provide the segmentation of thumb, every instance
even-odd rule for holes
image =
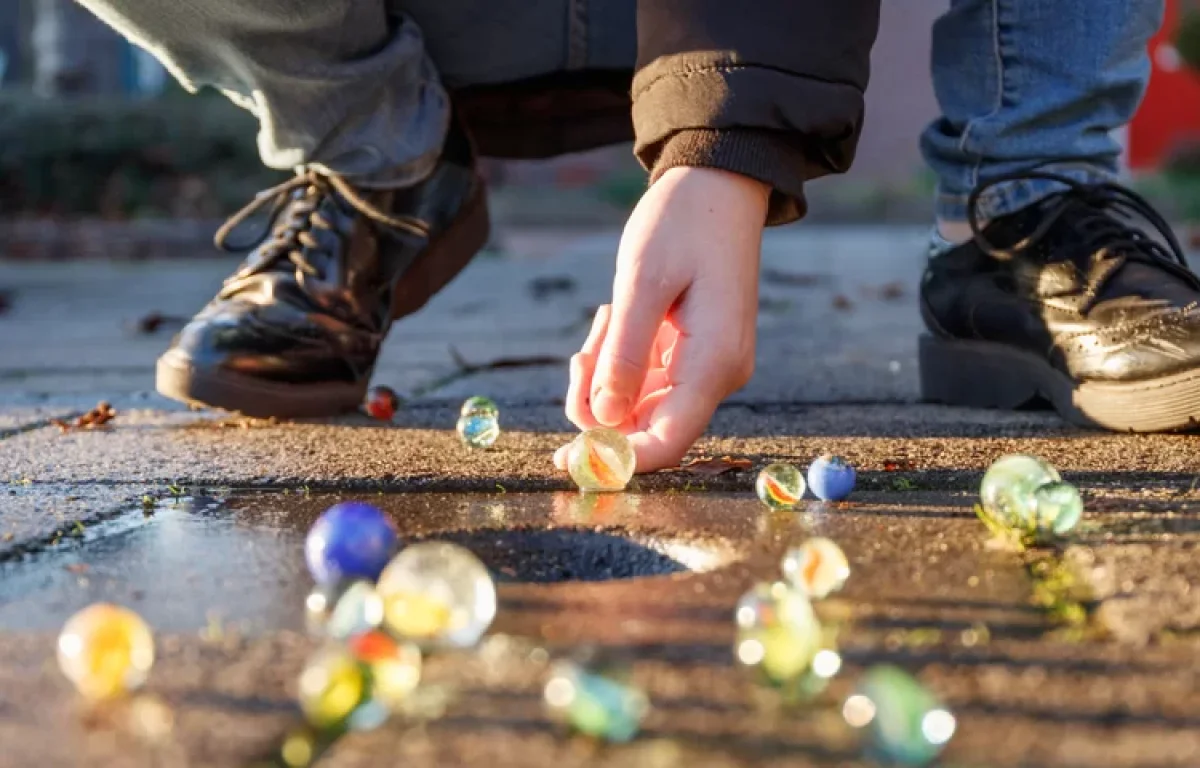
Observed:
[[[637,403],[649,366],[655,340],[667,313],[678,293],[666,281],[643,279],[636,275],[628,280],[617,279],[608,330],[598,355],[590,396],[592,416],[602,425],[614,427],[627,420]]]

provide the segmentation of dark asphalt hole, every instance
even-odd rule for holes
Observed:
[[[718,550],[697,543],[579,529],[539,530],[490,530],[438,533],[427,538],[454,542],[470,550],[486,564],[499,581],[526,583],[592,582],[660,576],[684,572],[709,570],[721,564],[722,558]]]

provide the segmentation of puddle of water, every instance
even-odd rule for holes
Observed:
[[[184,631],[206,626],[214,617],[245,632],[304,628],[303,599],[312,585],[303,558],[304,536],[316,517],[332,504],[349,497],[279,493],[242,493],[223,500],[192,498],[164,501],[150,518],[139,509],[90,530],[82,537],[19,560],[0,564],[0,627],[10,630],[57,630],[69,615],[96,600],[130,605],[161,631]],[[487,495],[401,494],[365,498],[393,516],[405,541],[438,538],[456,541],[474,551],[495,572],[498,582],[602,581],[711,570],[737,560],[756,533],[755,522],[763,514],[756,500],[710,494],[584,496],[572,493]]]

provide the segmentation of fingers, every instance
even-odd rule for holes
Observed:
[[[678,344],[673,352],[676,362],[669,374],[670,385],[650,394],[639,404],[637,421],[641,430],[628,435],[637,456],[637,472],[645,472],[675,466],[704,432],[717,407],[728,391],[719,361],[692,343]]]
[[[598,307],[594,316],[592,325],[587,338],[581,348],[581,353],[594,354],[599,348],[607,331],[612,310],[612,305],[606,304]]]
[[[568,419],[580,429],[588,429],[598,425],[592,414],[589,398],[595,365],[595,354],[603,341],[608,327],[611,310],[611,305],[603,305],[597,309],[589,334],[582,346],[580,352],[572,356],[569,367],[569,383],[565,401],[565,411]]]
[[[614,288],[614,301],[609,325],[598,355],[590,389],[592,415],[602,425],[615,426],[626,420],[633,410],[642,391],[654,344],[668,311],[680,294],[682,287],[650,275],[645,268],[638,268],[638,259],[632,259],[634,265],[627,275],[619,275]]]
[[[696,322],[702,331],[695,335],[681,333],[670,351],[670,360],[664,370],[667,386],[649,394],[639,403],[636,418],[639,429],[628,436],[637,456],[637,472],[645,472],[675,466],[703,434],[721,401],[749,381],[753,366],[753,330],[749,336],[725,333],[702,322]]]

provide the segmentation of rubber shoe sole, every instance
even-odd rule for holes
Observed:
[[[994,342],[952,340],[925,334],[919,339],[919,362],[922,396],[925,401],[960,406],[1013,410],[1047,401],[1063,418],[1077,425],[1129,432],[1162,432],[1194,428],[1200,421],[1200,370],[1187,371],[1150,380],[1134,382],[1076,382],[1038,356]]]
[[[369,385],[368,376],[357,382],[293,383],[257,378],[225,369],[196,367],[182,356],[168,352],[158,359],[156,370],[156,389],[162,395],[184,403],[221,409],[259,418],[315,418],[339,415],[357,409],[362,403]],[[477,182],[459,217],[444,231],[434,239],[396,285],[392,314],[398,319],[421,308],[433,295],[457,275],[486,244],[490,232],[486,193],[481,181]]]

